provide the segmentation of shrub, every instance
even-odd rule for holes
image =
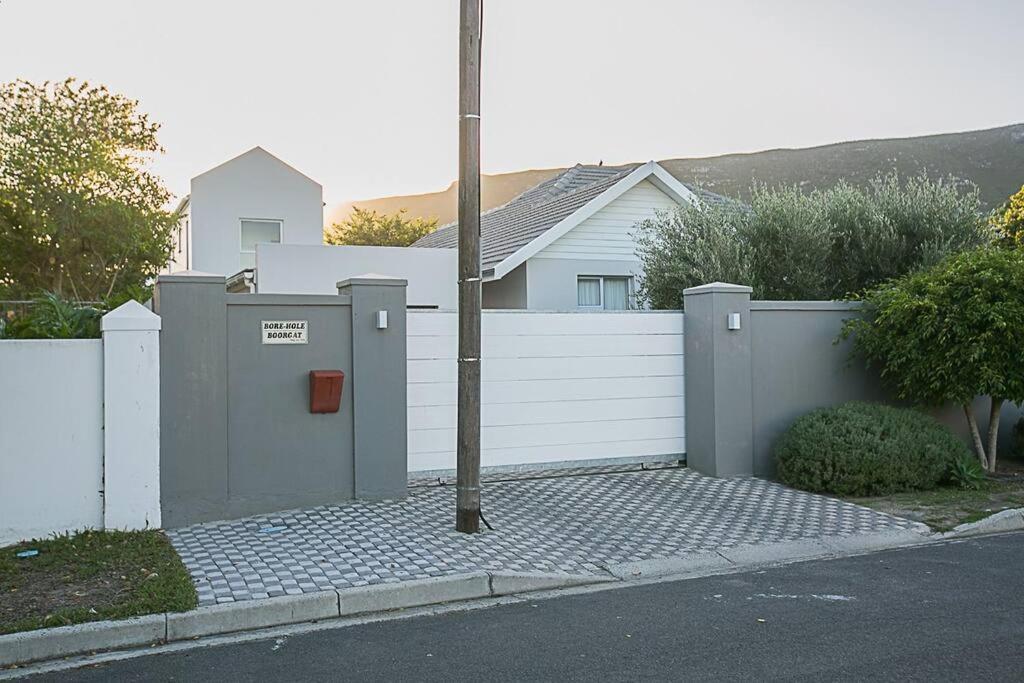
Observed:
[[[946,477],[953,461],[971,455],[966,446],[934,419],[915,410],[861,402],[852,402],[837,407],[817,410],[801,417],[790,427],[776,444],[775,453],[779,479],[788,485],[808,491],[860,496],[881,495],[902,491],[934,488]]]
[[[0,325],[0,338],[21,339],[79,339],[100,337],[100,322],[103,312],[100,308],[69,301],[52,292],[48,292],[37,298],[26,312],[15,316]]]
[[[965,457],[957,457],[951,464],[949,474],[949,478],[952,483],[962,489],[967,490],[975,490],[980,489],[986,478],[986,473],[979,460],[974,457],[969,456]]]

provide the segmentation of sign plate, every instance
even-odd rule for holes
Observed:
[[[274,321],[263,320],[261,325],[262,329],[262,344],[308,344],[308,321],[302,320]]]

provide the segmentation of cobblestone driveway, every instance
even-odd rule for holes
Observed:
[[[501,480],[485,479],[483,513],[494,529],[473,537],[453,532],[455,486],[414,486],[405,500],[345,503],[227,522],[197,525],[170,531],[169,536],[194,578],[202,605],[486,570],[524,571],[579,574],[602,573],[602,566],[744,545],[918,528],[915,523],[832,499],[800,492],[758,479],[714,479],[681,467],[614,473],[602,468],[544,473],[543,479],[522,475]]]

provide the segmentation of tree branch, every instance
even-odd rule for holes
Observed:
[[[1000,416],[1003,399],[992,395],[988,429],[988,471],[995,473],[996,468],[998,439]]]
[[[968,422],[976,453],[984,469],[988,470],[988,462],[972,406],[970,403],[964,403],[963,409]]]

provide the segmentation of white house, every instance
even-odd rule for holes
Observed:
[[[323,237],[323,209],[322,186],[260,147],[256,147],[191,179],[190,192],[177,207],[180,217],[174,248],[167,268],[168,272],[188,270],[230,275],[255,266],[257,243],[277,243],[321,245]]]
[[[615,310],[635,308],[636,283],[642,271],[632,234],[638,222],[655,216],[658,211],[674,209],[683,204],[697,202],[697,195],[654,161],[643,164],[619,167],[577,165],[530,189],[503,205],[481,215],[481,242],[484,308],[560,310]],[[417,241],[413,247],[457,248],[458,225],[452,223]],[[724,201],[718,194],[701,192],[700,201]]]

